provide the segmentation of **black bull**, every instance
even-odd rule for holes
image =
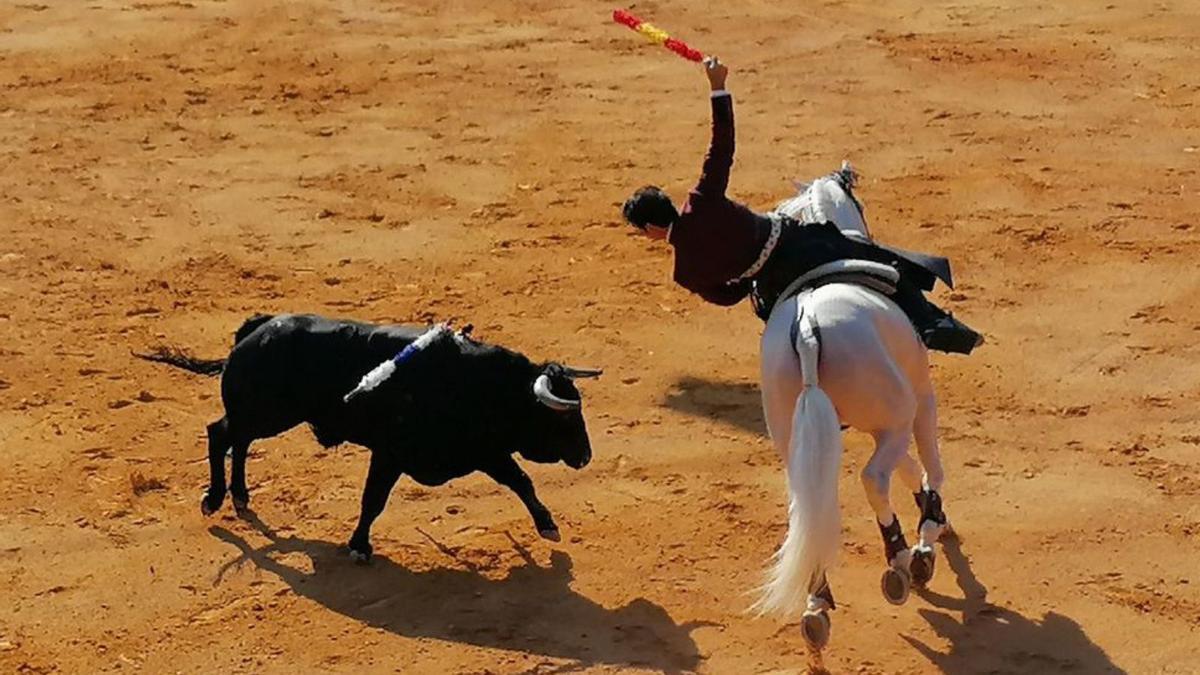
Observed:
[[[236,332],[234,347],[226,360],[201,360],[165,348],[141,357],[207,375],[220,375],[225,416],[208,426],[210,482],[200,505],[207,516],[220,508],[226,494],[224,457],[231,450],[232,473],[228,489],[238,510],[249,507],[244,464],[251,442],[274,436],[303,423],[309,423],[319,443],[328,448],[349,441],[372,451],[359,522],[348,544],[354,557],[370,558],[369,530],[401,474],[430,487],[480,470],[512,491],[524,502],[541,536],[558,541],[559,531],[548,509],[538,500],[531,480],[512,457],[513,452],[540,464],[561,461],[578,470],[591,460],[591,448],[581,408],[581,398],[572,378],[599,375],[597,371],[580,371],[555,363],[536,364],[518,353],[462,337],[442,336],[404,363],[381,386],[346,403],[343,399],[367,372],[398,353],[425,331],[419,328],[374,325],[307,315],[254,316]]]

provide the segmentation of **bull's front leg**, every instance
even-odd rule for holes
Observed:
[[[532,481],[511,456],[506,456],[482,470],[498,483],[511,489],[521,500],[529,512],[540,535],[549,540],[556,542],[562,540],[558,528],[548,508],[538,500]]]
[[[351,557],[358,562],[367,562],[371,557],[373,550],[369,540],[370,529],[373,522],[380,514],[384,508],[391,491],[401,474],[400,470],[386,453],[372,450],[369,469],[363,493],[360,519],[349,543]]]

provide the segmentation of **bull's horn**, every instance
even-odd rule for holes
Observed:
[[[573,379],[584,378],[596,378],[602,375],[603,371],[599,369],[578,369],[568,366],[564,366],[564,374],[568,377]]]
[[[542,374],[538,376],[533,385],[533,392],[542,404],[554,410],[561,411],[568,411],[580,408],[582,402],[563,399],[553,394],[550,388],[550,381],[548,375]]]

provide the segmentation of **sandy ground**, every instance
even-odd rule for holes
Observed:
[[[669,281],[670,251],[630,236],[616,209],[631,187],[657,181],[681,196],[696,177],[709,130],[706,85],[698,70],[611,24],[603,2],[159,1],[0,2],[0,672],[335,672],[482,673],[803,671],[809,663],[795,624],[745,615],[750,590],[785,530],[784,474],[765,436],[757,394],[757,321],[748,309],[707,307]],[[732,193],[764,210],[789,192],[789,179],[821,175],[849,156],[866,176],[860,191],[877,237],[953,257],[961,286],[937,298],[987,333],[989,345],[968,359],[935,354],[949,512],[963,538],[946,546],[930,590],[897,609],[880,597],[881,546],[857,477],[870,446],[852,432],[843,468],[844,554],[833,580],[840,604],[824,666],[845,673],[1192,673],[1200,669],[1200,347],[1200,205],[1200,10],[1194,2],[736,2],[638,2],[635,10],[732,64],[740,150]],[[256,311],[307,311],[379,321],[471,320],[481,339],[607,371],[584,389],[596,460],[580,473],[561,465],[529,468],[565,533],[561,545],[539,540],[515,496],[477,476],[431,491],[403,481],[375,528],[375,563],[356,567],[341,550],[356,517],[367,453],[351,446],[323,453],[304,429],[254,445],[248,471],[259,521],[200,516],[205,424],[221,415],[217,382],[137,361],[129,351],[167,343],[222,357],[240,320]],[[898,486],[896,500],[910,529],[916,512]]]

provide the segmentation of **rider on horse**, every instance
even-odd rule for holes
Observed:
[[[909,252],[877,244],[861,232],[839,229],[846,224],[827,221],[801,222],[781,211],[760,214],[726,196],[735,147],[732,95],[725,89],[727,67],[714,58],[708,58],[704,68],[712,88],[713,136],[700,179],[680,212],[660,187],[648,186],[637,190],[623,205],[624,218],[652,239],[666,239],[675,250],[674,280],[711,303],[728,306],[751,296],[757,315],[765,322],[775,303],[804,289],[795,282],[817,267],[839,260],[865,260],[892,266],[900,274],[891,297],[908,316],[921,339],[929,349],[966,354],[982,343],[982,336],[927,300],[922,292],[931,290],[937,278],[952,286],[949,262],[944,258]],[[847,168],[830,176],[855,208],[862,212],[852,194],[854,174]]]
[[[881,583],[885,597],[896,605],[905,602],[910,583],[925,584],[933,575],[933,542],[950,529],[939,496],[944,477],[937,445],[936,400],[930,380],[927,349],[968,354],[983,341],[980,335],[925,299],[937,279],[953,284],[947,259],[887,247],[872,241],[852,190],[856,176],[849,167],[813,182],[798,196],[780,204],[775,211],[762,215],[725,196],[734,154],[733,100],[725,88],[727,68],[714,58],[704,61],[712,89],[713,137],[701,177],[680,213],[659,187],[643,187],[624,204],[624,217],[651,239],[666,239],[675,250],[674,278],[679,284],[717,305],[733,305],[750,295],[758,316],[766,323],[761,345],[763,407],[768,429],[787,469],[791,497],[788,532],[756,608],[764,612],[805,606],[801,631],[812,649],[820,649],[828,640],[833,597],[825,574],[838,547],[837,483],[842,447],[839,425],[849,425],[873,436],[877,447],[860,474],[883,538],[887,566]],[[919,543],[910,550],[888,496],[890,475],[898,469],[920,508]],[[914,439],[921,459],[919,463],[908,452]]]

